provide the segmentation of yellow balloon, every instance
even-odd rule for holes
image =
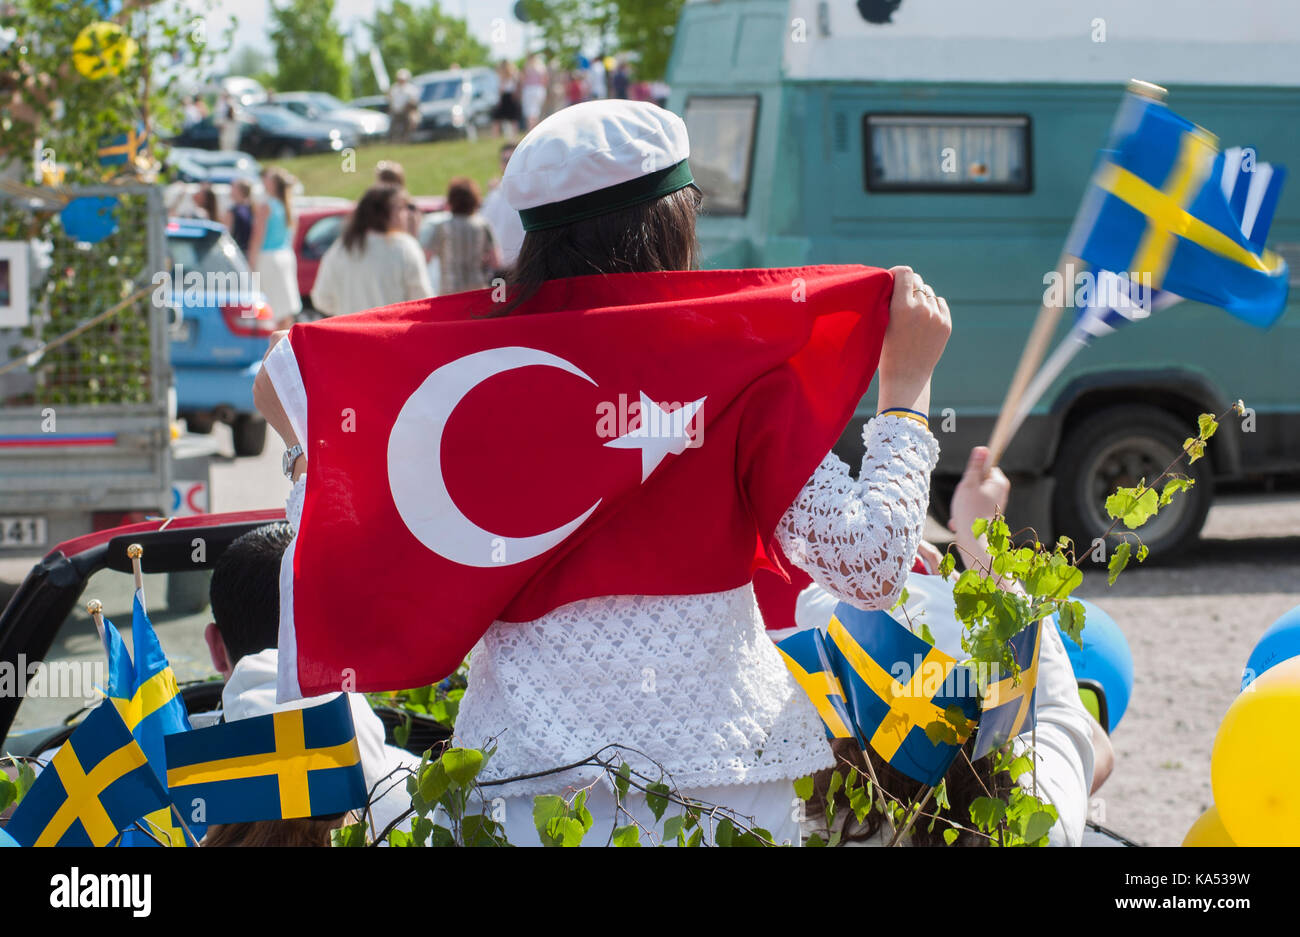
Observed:
[[[89,25],[80,32],[72,46],[74,67],[85,77],[94,80],[121,73],[130,63],[136,54],[137,44],[117,24],[101,21]]]
[[[1211,763],[1211,777],[1215,803],[1225,830],[1239,846],[1300,846],[1300,746],[1297,742],[1297,728],[1300,724],[1300,656],[1274,666],[1255,680],[1230,706],[1216,734]]]
[[[1193,824],[1182,843],[1182,847],[1236,847],[1235,843],[1224,827],[1215,806],[1211,805]]]

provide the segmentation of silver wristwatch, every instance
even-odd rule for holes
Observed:
[[[298,457],[302,455],[304,450],[301,444],[296,444],[285,452],[282,459],[282,470],[285,476],[291,480],[293,476],[293,467]]]

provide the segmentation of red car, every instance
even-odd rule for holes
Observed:
[[[337,198],[299,199],[294,241],[299,289],[304,309],[312,308],[310,293],[315,281],[321,259],[328,248],[337,238],[354,206],[354,202]],[[412,196],[423,217],[446,210],[446,199],[442,196]]]

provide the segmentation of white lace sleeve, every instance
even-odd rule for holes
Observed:
[[[865,452],[858,481],[852,479],[847,465],[832,453],[825,458],[778,524],[775,537],[790,561],[810,574],[814,581],[844,601],[863,609],[887,609],[895,603],[921,540],[928,503],[930,475],[938,460],[939,442],[918,422],[902,417],[884,416],[871,419],[863,429]]]

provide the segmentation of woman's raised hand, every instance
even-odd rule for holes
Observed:
[[[894,278],[894,288],[890,306],[890,321],[885,334],[879,365],[879,409],[903,407],[928,415],[931,375],[942,354],[952,328],[951,317],[946,301],[935,293],[910,267],[897,266],[889,269]]]

